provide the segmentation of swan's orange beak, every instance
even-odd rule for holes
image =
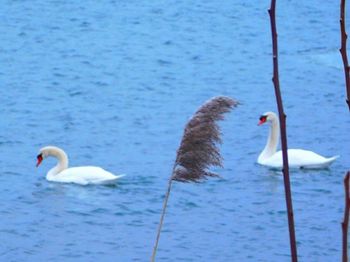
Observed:
[[[262,116],[258,119],[260,120],[258,124],[259,126],[263,124],[267,121],[267,116]]]
[[[38,167],[41,163],[43,159],[42,155],[40,153],[37,157],[37,162],[36,167]]]

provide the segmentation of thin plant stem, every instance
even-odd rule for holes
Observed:
[[[163,205],[162,212],[160,220],[158,227],[157,235],[155,244],[153,250],[152,256],[151,258],[151,262],[154,262],[155,260],[157,250],[160,236],[161,231],[165,214],[166,212],[167,205],[171,189],[173,178],[172,180],[172,177],[169,179],[168,186],[164,200]]]
[[[347,51],[347,36],[345,24],[345,0],[340,0],[340,24],[341,42],[341,46],[340,51],[343,63],[344,68],[345,82],[347,97],[346,101],[350,111],[350,79],[349,70],[350,70],[348,62]],[[350,205],[349,200],[350,202],[349,191],[349,181],[350,171],[348,171],[346,175],[344,180],[345,194],[345,202],[344,219],[342,223],[342,262],[348,262],[348,251],[347,253],[348,245],[348,229],[349,213]]]
[[[348,260],[348,254],[347,250],[348,240],[348,227],[349,217],[350,201],[349,190],[349,186],[350,170],[346,175],[344,179],[345,198],[345,202],[344,219],[342,223],[342,249],[342,260],[343,262],[347,262]]]
[[[346,88],[347,97],[346,101],[350,111],[350,83],[349,70],[350,70],[348,62],[347,51],[346,47],[347,43],[347,35],[345,25],[345,0],[341,0],[340,5],[340,20],[341,40],[341,47],[339,51],[340,51],[342,58],[344,69]]]
[[[273,76],[272,80],[274,84],[276,99],[278,108],[280,125],[281,137],[282,150],[283,162],[283,172],[286,202],[288,217],[289,233],[290,239],[291,257],[293,262],[297,262],[297,250],[295,232],[294,219],[292,203],[292,198],[290,181],[288,160],[287,147],[286,120],[286,116],[284,112],[283,107],[282,98],[279,85],[278,62],[278,49],[277,34],[275,13],[276,5],[276,0],[271,0],[271,6],[269,10],[268,10],[270,17],[272,35],[273,49]]]

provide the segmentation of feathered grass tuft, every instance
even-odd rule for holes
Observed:
[[[185,128],[183,137],[179,148],[177,154],[174,171],[172,176],[172,180],[184,182],[198,182],[207,178],[208,177],[218,176],[217,174],[213,173],[207,169],[211,166],[222,166],[222,158],[218,146],[221,142],[220,131],[217,121],[224,119],[224,113],[229,112],[232,108],[237,106],[239,103],[231,98],[223,96],[219,96],[211,99],[204,103],[197,111],[189,121]]]
[[[155,261],[156,254],[164,218],[171,189],[171,185],[174,180],[182,182],[198,182],[208,177],[217,176],[218,175],[207,170],[211,166],[222,166],[222,159],[217,144],[221,143],[220,134],[220,130],[216,122],[224,118],[224,113],[228,112],[239,104],[238,102],[228,97],[220,96],[211,99],[201,106],[191,119],[189,121],[185,128],[183,137],[179,148],[177,152],[177,156],[174,165],[173,172],[168,182],[168,188],[164,199],[161,217],[158,227],[157,235],[151,259],[151,262]]]

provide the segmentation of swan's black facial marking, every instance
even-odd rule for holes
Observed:
[[[267,121],[267,115],[263,115],[261,116],[260,116],[259,120],[260,120],[258,124],[259,125],[261,125]]]
[[[38,167],[41,163],[43,159],[43,158],[42,154],[38,154],[40,155],[37,155],[37,162],[36,167]]]

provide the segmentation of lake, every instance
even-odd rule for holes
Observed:
[[[257,126],[260,115],[267,111],[277,111],[272,81],[271,33],[268,13],[269,1],[63,1],[3,1],[1,11],[0,38],[0,151],[0,261],[150,261],[167,184],[186,123],[199,106],[213,96],[224,95],[238,99],[242,104],[226,116],[220,124],[223,142],[221,150],[225,168],[213,169],[222,176],[195,185],[174,182],[160,240],[157,261],[290,261],[289,237],[282,174],[256,164],[256,159],[266,143],[268,126]],[[308,149],[326,156],[341,155],[329,169],[312,171],[291,170],[291,181],[299,261],[339,261],[341,257],[341,224],[344,208],[343,178],[350,167],[350,119],[346,103],[343,67],[340,54],[339,2],[313,0],[309,1],[277,1],[277,24],[279,47],[280,82],[287,120],[288,147]],[[71,166],[97,165],[117,174],[127,174],[114,186],[83,186],[47,182],[44,175],[56,162],[49,158],[39,168],[35,168],[37,151],[45,145],[56,145],[67,151]]]

